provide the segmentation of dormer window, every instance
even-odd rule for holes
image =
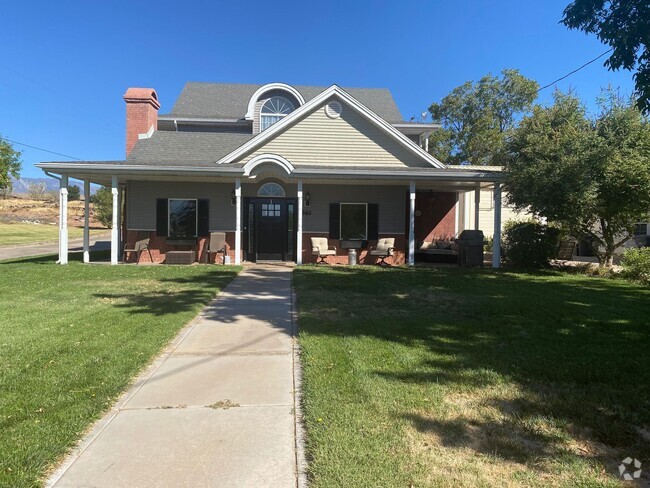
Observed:
[[[286,98],[282,96],[273,96],[266,101],[261,108],[260,113],[260,131],[264,131],[277,122],[278,122],[292,112],[295,108],[294,104]]]

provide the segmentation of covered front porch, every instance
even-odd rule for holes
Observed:
[[[417,253],[424,243],[453,239],[466,229],[480,229],[479,207],[482,190],[491,190],[493,214],[492,267],[500,266],[501,216],[501,173],[495,170],[469,167],[439,170],[406,171],[402,170],[378,171],[339,169],[335,172],[322,168],[297,170],[288,163],[270,157],[244,166],[212,169],[158,168],[154,171],[136,168],[68,163],[66,170],[57,171],[60,177],[59,263],[68,263],[67,210],[67,187],[69,178],[84,180],[84,191],[89,194],[91,182],[109,187],[112,195],[111,265],[122,262],[124,245],[142,239],[149,239],[149,252],[140,254],[140,262],[168,263],[168,252],[176,250],[194,250],[196,262],[207,262],[207,248],[211,234],[217,232],[225,235],[226,251],[224,255],[210,255],[210,262],[223,262],[226,255],[232,264],[269,260],[294,262],[298,264],[317,262],[311,251],[311,237],[326,237],[337,253],[327,262],[347,264],[348,254],[341,241],[358,240],[358,263],[373,264],[377,262],[367,251],[379,238],[395,238],[395,254],[387,260],[391,264],[414,266]],[[90,262],[88,227],[89,206],[86,201],[83,262]],[[125,262],[135,262],[135,253],[128,253]],[[43,168],[54,173],[56,168]]]

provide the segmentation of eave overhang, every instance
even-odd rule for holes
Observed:
[[[295,167],[289,172],[288,176],[293,179],[300,179],[339,180],[344,179],[367,180],[410,180],[476,182],[482,181],[491,182],[500,182],[504,180],[504,174],[500,171],[441,168],[419,168],[394,170],[373,168],[315,168]],[[215,166],[178,166],[170,165],[162,166],[129,164],[125,161],[107,162],[68,163],[64,162],[46,162],[35,165],[43,170],[60,174],[65,174],[74,178],[76,174],[117,175],[121,177],[127,177],[131,175],[166,175],[180,177],[184,176],[229,177],[233,178],[240,177],[245,179],[249,177],[250,169],[244,166],[219,165]]]

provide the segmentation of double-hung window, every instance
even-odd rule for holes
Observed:
[[[377,240],[379,227],[379,204],[375,203],[335,203],[333,202],[329,204],[329,239],[368,241]]]
[[[168,202],[168,237],[197,237],[198,222],[197,199],[176,199],[170,198]]]
[[[340,238],[348,240],[364,240],[368,239],[368,205],[365,203],[340,203]]]

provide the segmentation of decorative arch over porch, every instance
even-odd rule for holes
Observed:
[[[263,164],[271,163],[279,167],[287,173],[287,175],[291,175],[295,169],[291,162],[279,155],[268,153],[264,153],[253,158],[244,165],[243,169],[244,171],[243,176],[251,176],[251,172],[257,167]]]

